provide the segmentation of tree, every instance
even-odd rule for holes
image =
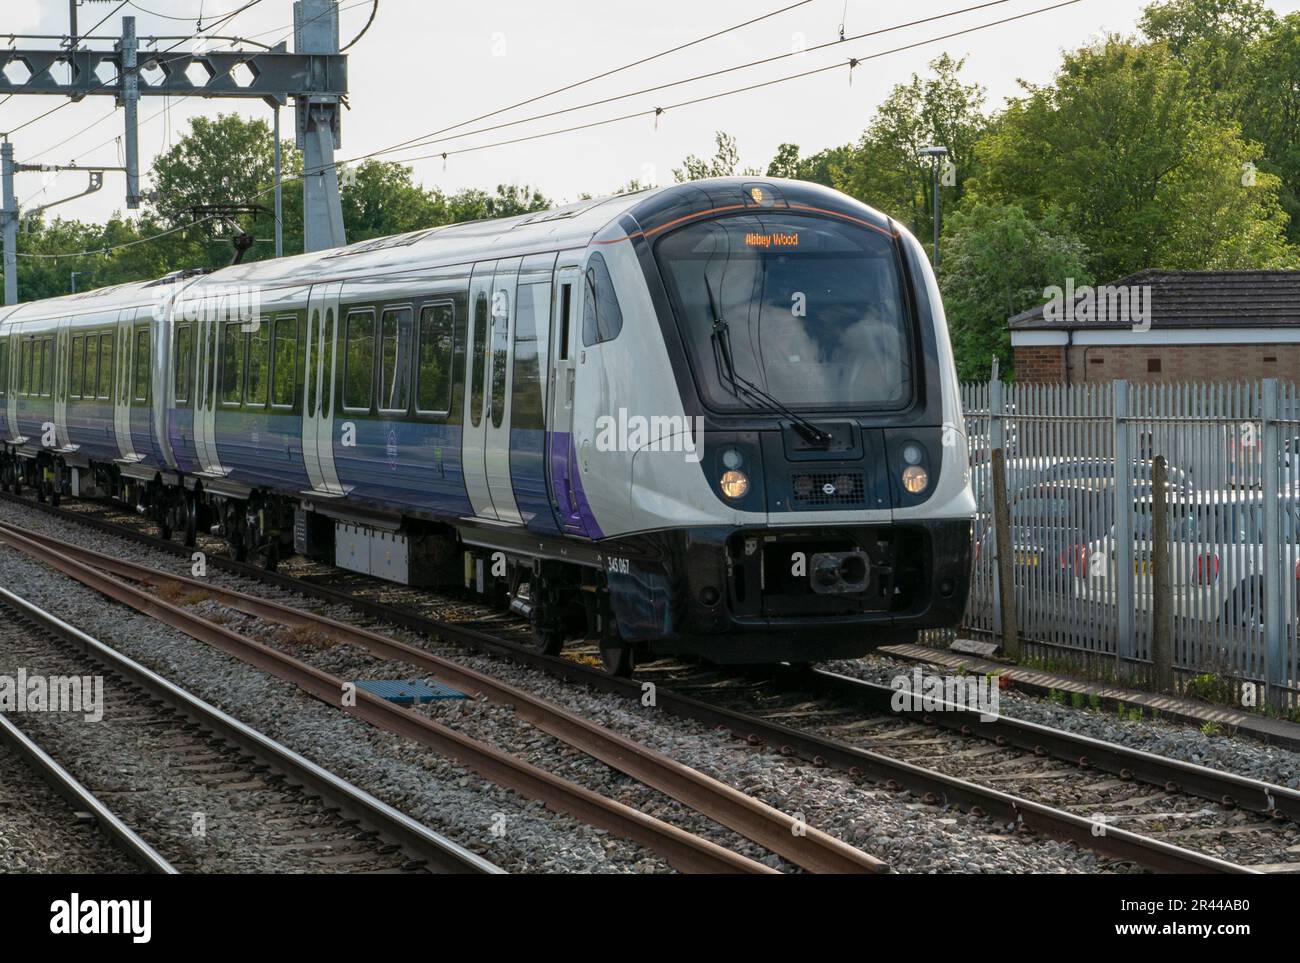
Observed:
[[[673,169],[674,178],[679,183],[710,178],[736,176],[739,165],[739,154],[735,138],[721,130],[715,133],[716,152],[713,158],[706,160],[690,154],[684,159],[682,168]],[[759,176],[759,170],[752,168],[747,168],[739,172],[747,176]]]
[[[791,143],[783,143],[779,147],[776,155],[768,166],[767,176],[803,180],[831,187],[835,186],[837,174],[852,156],[854,147],[849,145],[825,149],[807,158],[801,158],[799,146]]]
[[[192,209],[205,204],[256,204],[270,211],[274,204],[268,191],[274,184],[274,143],[272,129],[262,120],[248,120],[236,114],[220,114],[216,119],[193,117],[190,129],[169,151],[157,158],[153,166],[153,192],[148,208],[168,229],[192,224],[199,219]],[[301,167],[301,158],[292,143],[282,143],[282,168],[286,172],[283,195],[285,252],[302,250],[302,203],[300,183],[287,178]],[[228,263],[233,253],[222,220],[212,219],[192,228],[185,234],[204,238],[198,264],[177,266],[210,266]],[[274,233],[273,214],[243,214],[234,219],[242,229],[265,239]],[[274,256],[274,248],[270,244],[255,245],[245,257],[246,261]]]
[[[920,148],[937,144],[947,147],[955,179],[953,185],[944,189],[947,204],[960,202],[975,159],[975,146],[989,122],[982,111],[986,90],[977,84],[962,84],[960,74],[965,62],[944,54],[931,62],[932,76],[924,79],[914,74],[909,82],[895,86],[854,149],[826,159],[835,186],[907,224],[918,237],[932,234],[933,174],[930,161],[919,156]]]
[[[445,198],[413,183],[412,170],[397,163],[368,159],[344,176],[340,194],[346,236],[349,242],[359,241],[418,230],[447,222]]]
[[[1289,215],[1288,236],[1292,244],[1300,244],[1300,13],[1293,13],[1276,24],[1272,30],[1255,44],[1249,55],[1249,75],[1253,80],[1253,95],[1245,99],[1241,118],[1244,135],[1264,146],[1259,167],[1279,177],[1281,183],[1280,202]]]
[[[1235,122],[1217,119],[1213,111],[1190,92],[1187,71],[1162,43],[1142,44],[1114,37],[1100,45],[1068,54],[1053,86],[1026,88],[1026,96],[1013,101],[978,147],[978,172],[968,186],[972,199],[995,204],[1019,203],[1032,218],[1058,211],[1090,253],[1089,268],[1104,281],[1147,268],[1204,267],[1267,267],[1286,263],[1292,257],[1283,240],[1286,216],[1278,200],[1278,178],[1263,171],[1252,177],[1250,165],[1260,157],[1260,148],[1244,141]]]
[[[437,223],[457,223],[467,221],[515,216],[547,209],[553,205],[539,190],[526,185],[497,185],[495,196],[479,189],[466,189],[449,196],[437,195],[441,209]]]
[[[1281,178],[1280,200],[1289,217],[1288,236],[1292,243],[1300,242],[1300,107],[1300,13],[1280,19],[1259,0],[1170,0],[1148,6],[1140,23],[1145,35],[1165,45],[1187,70],[1193,95],[1207,100],[1220,121],[1239,123],[1244,139],[1263,145],[1260,168]]]
[[[1087,251],[1054,214],[1036,221],[1017,205],[988,205],[971,203],[951,217],[942,250],[943,269],[939,279],[960,377],[967,379],[987,379],[993,356],[998,356],[1002,371],[1012,371],[1012,354],[1007,319],[1044,302],[1044,289],[1051,285],[1063,285],[1069,277],[1078,285],[1093,283],[1086,267]]]

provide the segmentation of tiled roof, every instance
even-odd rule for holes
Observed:
[[[1272,270],[1242,271],[1164,271],[1148,270],[1111,282],[1109,286],[1128,289],[1150,286],[1151,328],[1248,327],[1300,327],[1300,271]],[[1100,318],[1047,319],[1041,305],[1008,320],[1012,330],[1060,330],[1086,328],[1130,328],[1132,321],[1124,318],[1108,319],[1102,314]],[[1081,295],[1076,291],[1075,304],[1080,304]]]

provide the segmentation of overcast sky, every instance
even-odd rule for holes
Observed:
[[[944,51],[967,59],[966,78],[984,85],[994,107],[1016,92],[1018,79],[1046,83],[1058,65],[1061,52],[1109,32],[1131,33],[1144,4],[1133,0],[1083,0],[1072,6],[862,63],[849,75],[839,70],[668,112],[655,123],[647,118],[456,156],[413,162],[417,181],[449,191],[471,186],[490,190],[500,183],[529,183],[558,201],[611,191],[633,178],[668,183],[685,154],[711,155],[715,129],[736,135],[744,164],[764,168],[780,142],[794,141],[807,153],[856,139],[890,89]],[[654,3],[616,0],[380,0],[376,22],[349,54],[350,92],[341,159],[440,129],[786,6],[794,0],[658,0]],[[843,19],[847,36],[970,6],[979,0],[915,0],[909,3],[813,0],[778,16],[482,124],[487,125],[586,102],[833,40]],[[415,151],[451,150],[653,108],[898,47],[1048,5],[1057,0],[1013,0],[985,9],[643,96]],[[66,107],[14,135],[19,161],[118,165],[122,112],[112,110],[112,97],[94,96]],[[141,99],[141,168],[186,130],[190,116],[234,111],[270,120],[270,109],[259,102]],[[5,32],[63,34],[67,29],[67,0],[2,0]],[[217,31],[271,43],[291,38],[291,0],[264,0]],[[125,205],[123,175],[110,173],[100,194],[56,207],[51,214],[98,221]],[[173,17],[213,19],[238,8],[246,0],[140,0],[140,7]],[[48,185],[40,174],[22,174],[16,187],[20,201],[31,206],[85,189],[84,175],[67,175]],[[139,36],[193,33],[194,20],[167,20],[129,5],[99,28],[97,34],[119,33],[121,14],[135,14]],[[59,102],[52,97],[26,96],[0,105],[0,130],[8,130]],[[342,0],[341,33],[344,44],[362,29],[372,0]],[[115,6],[91,0],[80,7],[80,28],[85,31]],[[1300,9],[1300,0],[1271,0],[1279,14]],[[292,110],[283,113],[285,131],[292,131]]]

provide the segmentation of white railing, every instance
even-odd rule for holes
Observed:
[[[1165,598],[1172,635],[1171,661],[1176,671],[1267,683],[1273,699],[1292,702],[1300,687],[1297,659],[1297,595],[1300,590],[1300,395],[1294,385],[1269,380],[1242,385],[1172,385],[1117,382],[1078,385],[964,384],[962,394],[977,506],[973,581],[965,629],[976,635],[1001,633],[990,452],[1001,447],[1005,458],[1018,635],[1031,646],[1113,660],[1123,675],[1151,663],[1154,596],[1152,526],[1152,472],[1158,455],[1168,464],[1169,588]]]

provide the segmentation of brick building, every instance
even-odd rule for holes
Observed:
[[[1274,378],[1300,382],[1300,271],[1146,271],[1095,289],[1069,286],[1046,304],[1009,319],[1017,381],[1081,383],[1124,379],[1137,382],[1221,382]]]

